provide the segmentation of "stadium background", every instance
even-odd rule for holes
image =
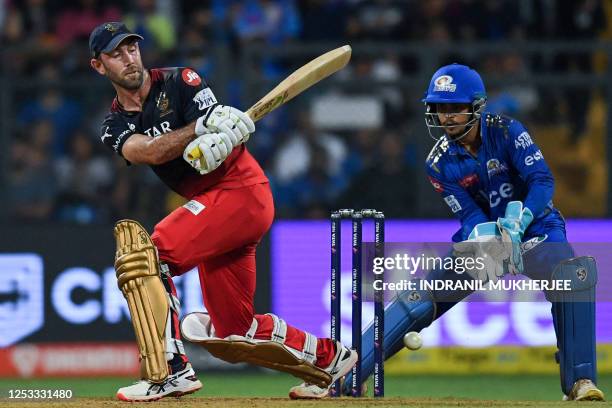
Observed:
[[[433,143],[427,135],[420,98],[436,66],[451,62],[463,62],[481,71],[488,88],[488,109],[523,119],[556,176],[555,202],[585,242],[610,242],[611,191],[609,187],[610,129],[607,124],[612,108],[610,4],[598,0],[561,1],[459,0],[405,1],[315,0],[175,1],[163,0],[106,1],[0,0],[0,34],[2,61],[0,72],[0,194],[0,376],[16,382],[19,378],[134,375],[137,364],[126,307],[114,280],[112,223],[119,218],[135,218],[149,227],[183,202],[159,183],[147,167],[128,168],[99,142],[99,126],[114,96],[110,84],[90,71],[87,38],[92,28],[103,21],[122,20],[146,39],[140,44],[145,67],[187,65],[204,75],[221,102],[246,109],[286,74],[324,51],[346,43],[353,45],[353,59],[348,67],[261,121],[248,147],[263,166],[273,186],[277,210],[275,226],[259,248],[256,310],[277,312],[294,324],[306,313],[321,325],[310,329],[322,335],[327,324],[326,281],[316,281],[316,286],[281,289],[282,283],[304,277],[310,271],[302,266],[310,259],[320,259],[316,276],[328,264],[326,216],[331,208],[377,208],[398,222],[388,227],[406,241],[435,229],[431,241],[446,241],[457,224],[425,178],[422,162]],[[521,336],[512,302],[494,304],[470,303],[427,334],[425,351],[403,354],[387,365],[393,375],[438,374],[539,374],[556,387],[550,321],[541,307],[536,334]],[[608,304],[599,304],[600,372],[612,372]],[[202,309],[198,278],[190,272],[178,284],[186,311]],[[193,349],[195,362],[201,370],[244,370],[212,360]]]

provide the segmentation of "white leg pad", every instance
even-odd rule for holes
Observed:
[[[289,373],[311,384],[326,388],[331,384],[332,376],[328,373],[313,364],[316,359],[316,337],[308,334],[303,351],[294,350],[287,347],[279,341],[252,339],[256,326],[250,338],[245,336],[232,335],[222,339],[214,336],[214,329],[207,314],[203,313],[191,313],[184,317],[181,323],[181,331],[184,339],[200,345],[205,348],[214,356],[230,363],[246,362],[252,364]],[[279,323],[275,327],[277,340],[283,339],[286,334],[286,324],[279,322],[283,320],[277,318]],[[247,335],[251,333],[252,325]]]

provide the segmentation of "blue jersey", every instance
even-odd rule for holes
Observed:
[[[489,221],[497,221],[497,217],[504,217],[507,202],[519,200],[533,212],[534,220],[525,233],[525,239],[546,234],[550,229],[564,230],[564,221],[559,211],[554,208],[552,202],[554,187],[554,179],[544,159],[541,151],[533,141],[525,128],[519,121],[503,116],[486,113],[481,119],[481,131],[482,143],[475,158],[464,147],[444,137],[438,141],[428,156],[426,162],[426,169],[431,183],[461,222],[461,229],[454,234],[453,241],[458,242],[466,239],[476,224]]]

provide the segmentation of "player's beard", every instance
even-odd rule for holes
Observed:
[[[128,74],[133,77],[129,79],[127,75],[122,77],[110,71],[107,71],[107,75],[110,80],[115,84],[123,88],[130,90],[137,90],[142,86],[144,78],[143,71],[143,67],[141,66],[135,68],[135,75]]]
[[[464,134],[466,130],[466,126],[457,126],[459,127],[446,128],[444,129],[446,133],[451,140],[454,140],[460,137]]]

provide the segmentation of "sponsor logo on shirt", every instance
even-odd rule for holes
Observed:
[[[453,213],[457,213],[458,211],[462,210],[462,208],[460,204],[453,194],[448,196],[444,197],[444,199],[447,204],[450,208]]]
[[[199,202],[195,200],[192,200],[183,205],[183,209],[184,208],[191,212],[192,214],[197,215],[206,208],[205,205],[204,205]]]
[[[471,174],[464,177],[459,181],[459,185],[462,187],[467,189],[471,186],[478,184],[479,180],[478,175],[474,173],[475,174]]]
[[[523,132],[516,138],[515,143],[515,147],[517,150],[520,146],[523,150],[530,146],[534,144],[528,132],[524,131],[526,132]]]
[[[443,192],[444,190],[442,185],[439,181],[434,178],[430,176],[428,176],[428,178],[434,188],[435,191],[439,193]]]
[[[201,79],[199,75],[194,71],[191,69],[187,68],[182,71],[182,78],[186,84],[190,85],[191,86],[197,86],[201,84]]]
[[[197,103],[199,110],[203,110],[217,103],[216,97],[214,95],[211,89],[207,87],[201,90],[193,97],[193,101]]]
[[[170,122],[166,121],[159,123],[161,130],[156,126],[154,126],[145,130],[145,132],[148,136],[153,137],[159,136],[163,134],[171,132],[172,130],[170,126]]]
[[[130,125],[130,129],[127,129],[122,132],[117,138],[115,142],[112,147],[117,153],[119,149],[119,146],[126,135],[131,134],[133,131]]]
[[[535,162],[543,159],[543,155],[540,149],[532,155],[530,155],[526,156],[524,162],[526,166],[530,166],[534,164]]]
[[[502,199],[511,198],[513,195],[514,190],[514,186],[510,183],[502,183],[499,188],[499,191],[491,191],[489,194],[489,200],[490,208],[493,208],[499,205]]]

